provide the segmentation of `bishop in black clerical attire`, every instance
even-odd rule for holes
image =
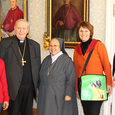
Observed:
[[[21,112],[21,115],[32,115],[33,97],[36,97],[37,91],[38,82],[39,70],[41,62],[40,49],[40,45],[36,42],[31,39],[28,39],[26,36],[29,30],[29,25],[27,21],[23,19],[18,19],[20,20],[16,21],[14,29],[16,35],[12,37],[6,38],[1,40],[0,47],[0,58],[1,58],[5,61],[6,73],[7,80],[10,99],[8,111],[8,115],[19,115],[19,112]]]

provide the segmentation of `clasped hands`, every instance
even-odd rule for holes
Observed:
[[[65,97],[65,101],[70,101],[71,99],[71,97],[66,95]]]

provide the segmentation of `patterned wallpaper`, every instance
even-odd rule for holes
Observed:
[[[47,50],[42,50],[43,42],[42,43],[43,39],[43,35],[45,31],[45,0],[28,0],[29,4],[29,10],[28,12],[29,16],[30,30],[30,35],[31,39],[33,39],[38,42],[40,43],[41,47],[41,55],[42,61],[49,53],[49,51]],[[104,0],[90,0],[90,14],[89,12],[90,16],[89,19],[90,23],[94,26],[94,38],[98,39],[102,41],[104,44],[105,34],[105,17],[106,13],[105,15],[106,9],[106,1]],[[70,56],[72,59],[73,57],[74,49],[66,49],[66,50]],[[83,115],[82,108],[80,104],[80,102],[78,99],[79,111],[80,115]],[[36,108],[36,103],[34,103],[34,108]],[[102,113],[103,107],[101,110],[101,115]]]

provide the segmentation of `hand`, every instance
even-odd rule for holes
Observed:
[[[12,37],[13,35],[12,31],[11,33],[10,31],[9,36]]]
[[[37,96],[38,98],[38,93],[39,91],[37,87],[37,89]]]
[[[79,100],[80,99],[79,92],[77,90],[76,95],[76,96]]]
[[[70,101],[71,99],[71,97],[66,95],[65,97],[65,101]]]
[[[10,102],[4,101],[2,106],[4,111],[5,110],[8,108],[9,104],[9,103]]]
[[[63,21],[57,21],[55,25],[56,30],[57,29],[61,26],[64,25]]]
[[[112,93],[112,87],[109,85],[107,85],[107,93],[110,95],[108,95],[109,97]]]
[[[4,27],[2,23],[1,28],[3,28]]]
[[[60,21],[58,22],[60,26],[63,26],[64,24],[64,22],[62,21]]]

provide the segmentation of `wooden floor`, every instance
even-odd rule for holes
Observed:
[[[0,115],[8,115],[7,111],[1,111]],[[33,114],[31,115],[37,115],[37,109],[33,109]],[[19,115],[21,115],[20,113]]]

